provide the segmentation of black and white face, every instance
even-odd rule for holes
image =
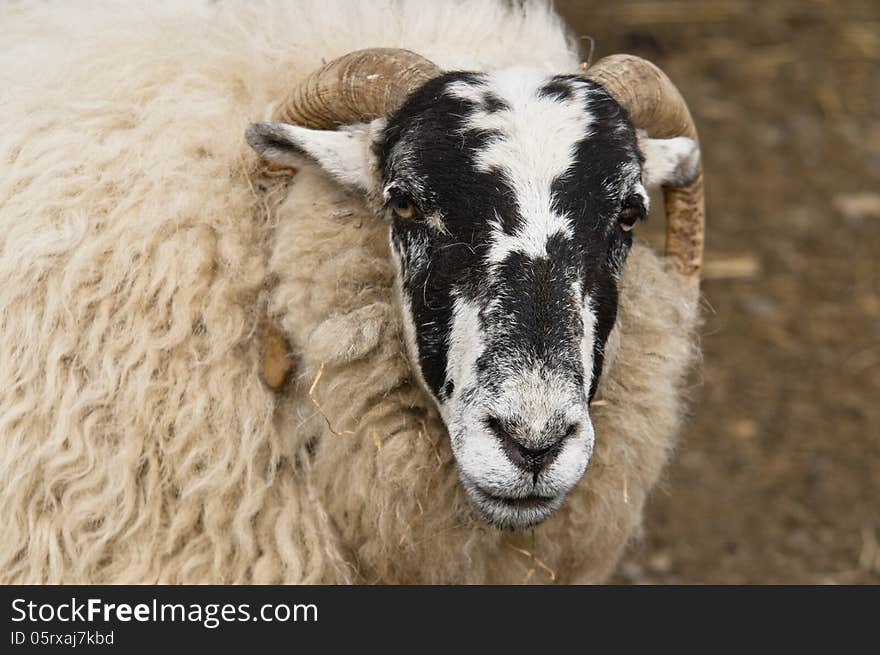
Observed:
[[[517,68],[489,74],[447,73],[416,90],[395,114],[370,124],[325,133],[276,123],[252,126],[248,140],[263,156],[288,163],[307,156],[343,182],[366,191],[388,221],[407,348],[417,376],[436,403],[448,429],[462,484],[481,518],[501,528],[525,528],[547,519],[581,478],[590,459],[595,437],[588,408],[602,373],[604,347],[616,320],[619,277],[632,241],[631,229],[648,211],[646,184],[678,181],[696,170],[698,150],[690,139],[640,139],[621,107],[597,84],[576,76],[549,76]]]

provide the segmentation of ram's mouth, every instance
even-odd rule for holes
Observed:
[[[521,509],[540,508],[545,506],[553,501],[556,497],[550,497],[535,495],[529,495],[521,497],[508,497],[486,494],[494,502],[516,509]]]
[[[468,492],[473,505],[481,519],[497,528],[512,530],[532,527],[546,520],[561,505],[564,495],[550,496],[545,496],[534,494],[519,496],[503,496],[489,492],[475,485],[469,485]]]

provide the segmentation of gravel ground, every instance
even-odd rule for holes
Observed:
[[[703,283],[706,324],[703,331],[704,365],[693,381],[693,411],[673,463],[647,507],[644,534],[621,563],[616,582],[648,583],[880,583],[880,331],[880,3],[873,1],[641,1],[557,2],[576,34],[592,38],[594,59],[618,51],[649,57],[667,71],[688,99],[701,132],[707,188],[707,278]],[[656,216],[648,239],[657,241],[663,216]],[[592,41],[584,37],[585,56]]]

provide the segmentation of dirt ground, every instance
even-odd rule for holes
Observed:
[[[880,583],[880,284],[880,1],[695,1],[689,0],[592,2],[560,1],[557,6],[578,35],[593,37],[594,59],[616,52],[629,52],[654,60],[672,77],[688,100],[700,130],[707,187],[707,278],[705,282],[704,364],[694,381],[692,414],[674,460],[647,508],[644,534],[621,564],[616,582],[713,583]]]

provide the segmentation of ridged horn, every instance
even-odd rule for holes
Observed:
[[[689,110],[679,91],[663,71],[649,61],[632,55],[618,54],[603,58],[587,70],[585,76],[602,85],[619,104],[626,109],[633,124],[655,138],[688,137],[697,141],[697,132]],[[694,179],[684,187],[665,187],[666,233],[665,253],[674,263],[677,270],[695,286],[699,285],[704,244],[705,216],[702,169],[701,163]]]
[[[367,121],[386,115],[397,109],[414,89],[442,73],[437,66],[420,55],[405,49],[385,48],[371,48],[352,52],[326,63],[297,85],[275,112],[275,120],[315,129],[329,129],[345,124]]]

